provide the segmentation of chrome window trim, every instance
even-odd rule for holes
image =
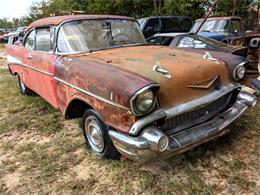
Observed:
[[[54,76],[54,74],[41,70],[37,68],[35,68],[26,64],[25,64],[19,59],[10,55],[8,55],[7,58],[7,63],[11,65],[17,65],[32,69],[33,70],[44,74],[50,76]]]
[[[68,52],[59,52],[58,49],[58,37],[60,29],[64,24],[75,21],[86,20],[109,20],[109,19],[113,20],[114,19],[103,17],[105,18],[94,18],[88,19],[84,18],[80,19],[71,19],[65,20],[55,27],[54,44],[54,54],[62,56],[67,55],[79,54],[84,53],[92,53],[96,51],[94,51],[92,52],[91,50],[87,51]],[[138,22],[138,21],[132,18],[125,19],[121,18],[115,18],[115,20],[126,20],[135,21],[139,27],[140,27]],[[141,27],[140,29],[141,34],[142,32]],[[146,40],[143,35],[144,40]],[[108,49],[110,49],[109,47]]]

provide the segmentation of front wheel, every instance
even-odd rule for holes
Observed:
[[[32,92],[23,82],[19,75],[18,76],[18,80],[20,91],[22,94],[27,95],[31,95],[32,93]]]
[[[108,128],[104,123],[97,113],[92,109],[89,109],[85,111],[83,118],[83,133],[88,147],[97,155],[104,158],[113,159],[118,159],[120,156],[113,144],[108,134]]]

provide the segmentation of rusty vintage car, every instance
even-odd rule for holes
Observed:
[[[83,117],[83,133],[87,144],[92,151],[103,158],[118,158],[121,154],[131,159],[139,161],[145,161],[155,158],[169,157],[192,149],[201,144],[217,138],[228,132],[227,126],[237,118],[248,108],[256,104],[256,97],[242,89],[241,85],[234,81],[244,76],[243,69],[235,68],[231,74],[224,63],[210,57],[204,58],[202,54],[191,53],[162,46],[152,46],[147,44],[139,28],[137,21],[131,18],[118,16],[76,15],[45,18],[34,22],[29,26],[22,45],[7,45],[8,63],[11,74],[17,76],[22,94],[28,94],[33,91],[41,96],[53,106],[61,111],[67,119]]]

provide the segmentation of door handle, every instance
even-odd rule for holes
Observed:
[[[27,57],[27,59],[32,59],[32,55],[30,53]]]

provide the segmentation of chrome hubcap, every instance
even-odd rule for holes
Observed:
[[[88,141],[91,147],[95,152],[99,153],[103,151],[104,147],[104,141],[102,132],[101,128],[98,123],[96,118],[94,116],[90,116],[86,118],[85,125],[85,129]]]

